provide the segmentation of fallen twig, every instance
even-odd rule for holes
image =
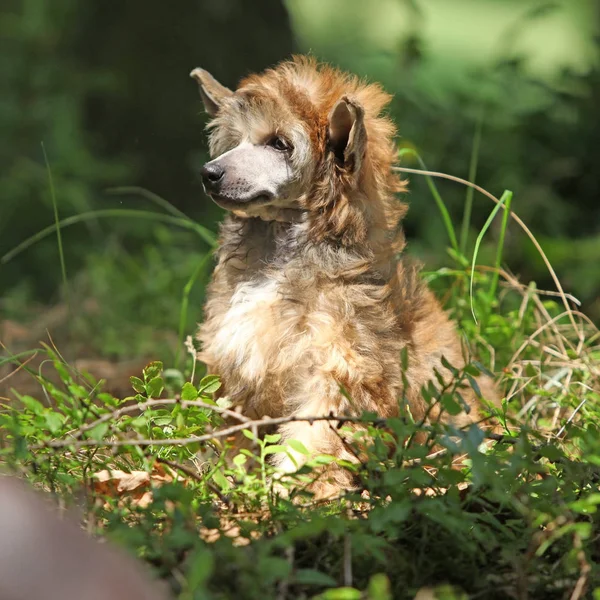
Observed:
[[[75,449],[86,447],[108,447],[112,448],[126,446],[169,446],[178,445],[182,446],[225,438],[241,431],[275,426],[292,422],[306,422],[310,423],[322,421],[337,422],[341,425],[345,423],[362,423],[381,427],[387,425],[388,419],[379,417],[370,419],[354,416],[343,416],[330,414],[300,417],[293,415],[273,418],[269,417],[253,420],[247,420],[242,423],[215,431],[199,436],[192,436],[185,438],[155,439],[144,439],[94,440],[62,439],[44,442],[30,446],[31,451],[46,448],[58,448],[69,447]],[[512,444],[516,443],[516,438],[488,432],[484,435],[489,439],[499,442]],[[217,409],[218,407],[202,403],[202,405],[212,409]],[[190,401],[187,405],[198,405],[196,401]],[[429,426],[423,425],[425,429],[431,430]],[[159,403],[164,401],[148,401]]]

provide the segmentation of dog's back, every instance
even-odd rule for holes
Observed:
[[[406,208],[394,195],[405,187],[391,168],[396,160],[393,124],[379,114],[389,98],[378,86],[364,85],[352,77],[305,59],[295,59],[261,75],[248,78],[234,94],[203,71],[194,70],[207,109],[213,116],[210,152],[216,157],[202,170],[206,188],[215,200],[230,211],[222,227],[218,262],[209,291],[204,324],[200,327],[201,357],[211,371],[221,376],[226,394],[250,416],[308,416],[355,414],[370,410],[384,417],[398,415],[401,398],[406,398],[414,418],[424,418],[426,406],[420,389],[439,374],[451,375],[442,363],[442,356],[457,369],[465,365],[456,329],[413,269],[397,256],[405,245],[399,222]],[[355,460],[338,434],[327,422],[292,421],[280,427],[284,440],[297,439],[311,452]],[[331,468],[329,481],[316,491],[324,496],[349,485],[348,474]],[[461,392],[472,409],[468,419],[479,420],[478,402],[472,389]],[[298,454],[295,461],[280,454],[279,465],[290,472],[307,458]],[[482,380],[481,388],[491,401],[496,397],[492,383]],[[401,355],[408,355],[408,367],[403,377]]]

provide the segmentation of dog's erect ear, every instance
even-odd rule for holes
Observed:
[[[198,82],[201,97],[205,107],[206,112],[213,117],[216,115],[223,100],[234,94],[231,90],[221,84],[208,72],[200,68],[196,68],[189,75]]]
[[[329,144],[338,161],[346,168],[355,174],[359,172],[366,147],[367,134],[364,122],[364,109],[359,103],[344,95],[336,104],[331,112],[329,119]]]

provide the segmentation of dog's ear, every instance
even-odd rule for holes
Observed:
[[[359,172],[366,148],[367,134],[364,122],[364,108],[356,101],[344,95],[336,104],[330,113],[329,122],[329,145],[339,163],[354,174]]]
[[[210,73],[200,68],[196,68],[189,75],[198,82],[200,93],[206,112],[212,117],[216,115],[224,99],[232,95],[232,91],[218,82]]]

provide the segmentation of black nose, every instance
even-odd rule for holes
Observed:
[[[203,181],[205,187],[208,191],[217,189],[219,182],[223,179],[225,171],[222,167],[215,163],[206,163],[201,170],[201,174]]]

